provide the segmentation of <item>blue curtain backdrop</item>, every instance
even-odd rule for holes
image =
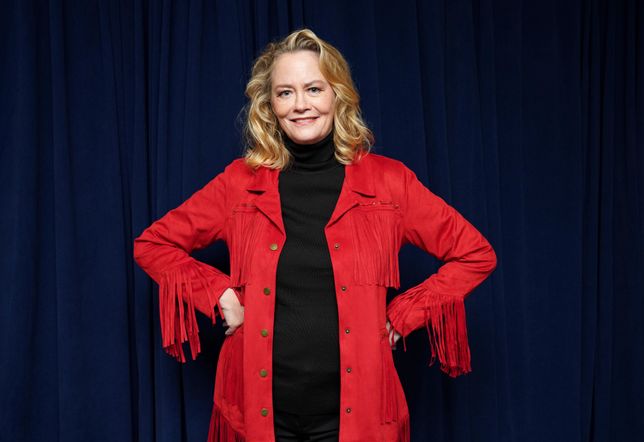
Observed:
[[[156,286],[132,261],[132,239],[154,220],[183,201],[241,154],[239,111],[245,102],[243,90],[254,57],[270,41],[306,25],[338,47],[348,59],[361,95],[365,117],[375,132],[378,152],[404,161],[427,185],[476,225],[496,248],[498,268],[466,301],[473,373],[453,380],[427,364],[430,355],[425,330],[416,331],[394,354],[411,412],[412,441],[452,442],[640,441],[644,432],[644,380],[640,374],[644,360],[644,7],[639,0],[572,0],[286,1],[192,1],[4,0],[0,7],[0,244],[0,347],[0,440],[5,441],[205,441],[211,412],[215,365],[224,330],[200,316],[204,351],[197,360],[182,366],[161,351]],[[402,290],[422,281],[441,264],[411,245],[401,251]],[[229,258],[224,244],[216,243],[196,256],[227,271]]]

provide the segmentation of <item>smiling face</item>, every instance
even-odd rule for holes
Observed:
[[[271,75],[271,103],[272,109],[282,129],[290,139],[299,144],[313,144],[323,139],[332,131],[335,107],[335,93],[320,71],[318,53],[307,50],[302,50],[297,52],[281,54],[275,61]]]

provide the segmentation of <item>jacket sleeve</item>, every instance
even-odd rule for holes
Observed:
[[[423,185],[412,171],[405,166],[404,188],[405,209],[403,216],[403,244],[411,243],[444,262],[438,271],[421,283],[394,297],[387,307],[387,316],[392,326],[403,338],[403,344],[406,352],[405,336],[425,325],[428,335],[431,352],[430,367],[438,358],[441,370],[452,377],[471,372],[470,354],[467,336],[464,300],[496,267],[496,254],[486,238],[457,211]]]
[[[134,241],[134,260],[159,286],[159,308],[163,347],[166,352],[181,362],[186,361],[182,346],[185,341],[189,341],[193,360],[200,351],[200,344],[195,309],[209,317],[214,325],[216,318],[215,306],[219,306],[219,315],[223,317],[222,311],[219,305],[219,298],[229,286],[229,276],[217,269],[193,258],[190,254],[193,250],[203,248],[220,239],[224,239],[226,185],[225,180],[225,172],[222,172],[175,209],[171,210],[144,230]]]

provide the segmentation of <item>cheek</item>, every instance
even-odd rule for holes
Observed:
[[[278,124],[283,130],[287,130],[286,125],[286,116],[288,115],[288,111],[284,112],[284,106],[274,105],[273,105],[272,109],[273,113],[275,116]]]

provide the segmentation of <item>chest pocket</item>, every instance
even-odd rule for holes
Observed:
[[[350,211],[350,218],[356,253],[356,258],[354,262],[354,275],[355,283],[363,285],[381,285],[389,287],[399,288],[399,271],[398,254],[401,242],[401,224],[402,214],[397,203],[393,201],[381,200],[359,202],[361,203]]]
[[[268,223],[266,218],[254,203],[241,203],[234,207],[228,223],[228,245],[230,257],[230,270],[231,286],[240,288],[246,285],[253,271],[254,257],[259,240],[263,231]]]

